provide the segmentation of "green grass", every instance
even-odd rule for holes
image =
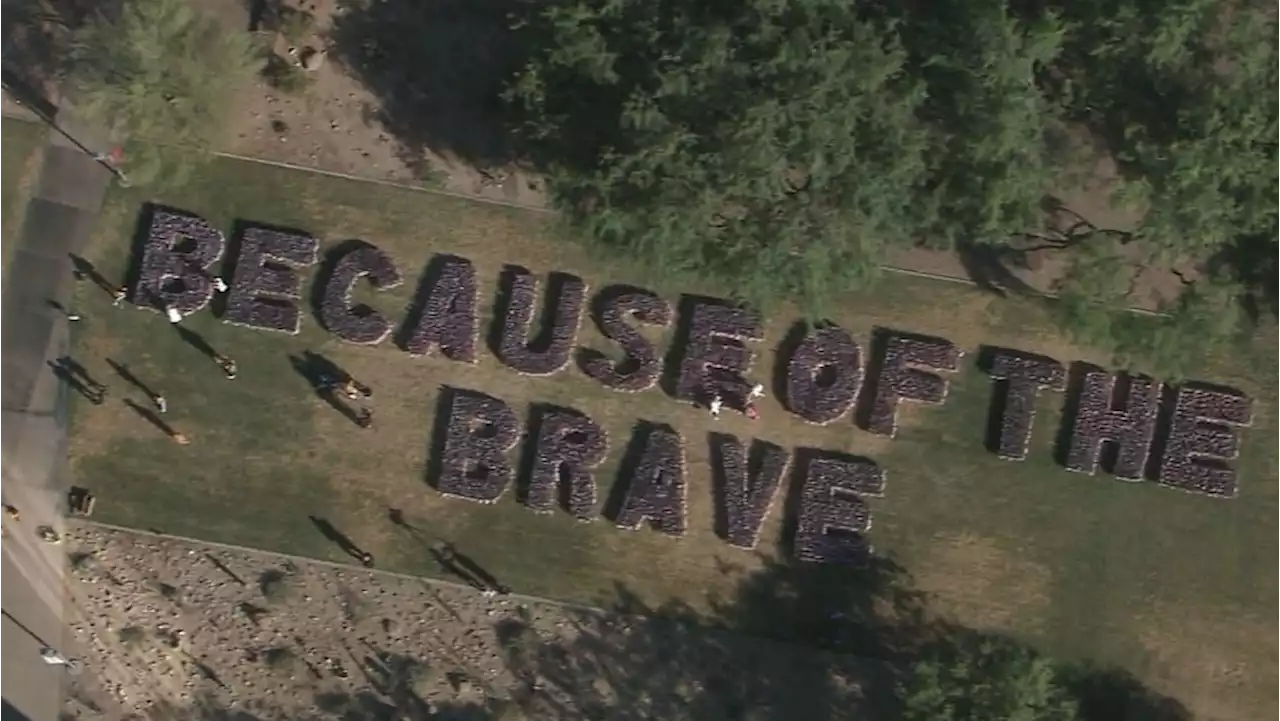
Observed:
[[[76,403],[71,444],[73,473],[100,496],[95,518],[108,522],[334,560],[343,555],[314,528],[308,516],[322,516],[374,553],[382,568],[435,575],[423,543],[448,538],[520,592],[608,605],[623,587],[649,606],[677,601],[714,618],[718,600],[735,597],[743,581],[778,557],[784,502],[778,500],[757,554],[734,550],[714,536],[706,440],[712,426],[705,413],[667,399],[658,389],[632,396],[607,391],[572,367],[551,378],[528,379],[502,367],[485,348],[477,366],[406,356],[389,342],[373,349],[345,346],[325,334],[308,314],[301,334],[292,337],[222,325],[207,311],[183,322],[240,365],[240,377],[230,382],[153,313],[110,307],[109,297],[82,287],[85,322],[77,325],[76,354],[95,374],[111,380],[112,398],[102,407]],[[1155,687],[1216,718],[1244,718],[1274,714],[1276,571],[1275,385],[1275,342],[1203,368],[1203,380],[1235,384],[1255,395],[1257,422],[1246,436],[1239,499],[1219,502],[1158,487],[1066,473],[1051,460],[1062,397],[1043,393],[1031,457],[1024,463],[1003,462],[982,449],[991,382],[973,366],[981,343],[1045,352],[1063,361],[1106,359],[1062,341],[1049,326],[1045,308],[996,298],[962,285],[893,275],[876,292],[850,296],[836,320],[865,342],[876,325],[948,337],[970,353],[943,408],[904,407],[898,439],[878,439],[844,421],[820,428],[801,424],[768,398],[760,425],[728,416],[713,428],[788,446],[817,447],[868,455],[888,469],[888,494],[873,504],[875,546],[908,570],[935,610],[968,626],[1012,632],[1063,654],[1128,667]],[[632,282],[674,297],[682,290],[724,294],[716,288],[672,288],[663,277],[640,277],[557,241],[546,215],[219,158],[191,185],[156,199],[139,190],[111,190],[90,256],[109,277],[123,278],[141,206],[150,199],[198,213],[228,232],[238,219],[307,229],[328,247],[350,238],[368,239],[392,253],[407,281],[398,289],[364,297],[398,322],[432,254],[453,252],[477,263],[486,313],[503,263],[580,273],[595,290],[611,282]],[[541,517],[520,507],[511,491],[493,507],[442,498],[424,482],[439,391],[444,384],[482,390],[509,402],[522,418],[533,401],[568,405],[590,414],[610,432],[610,456],[596,474],[605,497],[633,425],[639,419],[669,423],[685,435],[689,464],[689,535],[676,541],[649,531],[622,532],[603,519],[584,525],[561,513]],[[375,388],[376,430],[362,433],[314,397],[286,357],[306,349],[320,351]],[[169,422],[194,440],[181,448],[128,411],[120,396],[146,399],[109,374],[106,358],[122,361],[170,400]],[[798,314],[792,308],[776,308],[756,358],[759,377],[772,377],[775,348]],[[419,542],[386,522],[387,507],[401,508],[426,539]],[[609,348],[587,320],[579,345]]]
[[[0,155],[0,217],[4,226],[0,229],[0,262],[6,267],[19,237],[27,203],[32,187],[38,176],[40,152],[43,148],[47,130],[42,124],[6,118],[0,121],[0,143],[4,152]]]

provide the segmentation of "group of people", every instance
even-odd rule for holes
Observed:
[[[759,412],[754,401],[765,396],[764,385],[760,383],[755,383],[742,396],[740,404],[741,412],[748,418],[754,421],[759,419]],[[724,405],[724,400],[718,390],[711,394],[707,407],[713,419],[718,420]]]
[[[101,403],[106,391],[106,386],[90,379],[76,363],[60,359],[54,365],[55,371],[78,386],[83,386],[83,392],[95,404]],[[92,279],[94,283],[111,294],[113,307],[120,308],[128,297],[129,289],[128,285],[112,286],[99,274],[91,268],[78,267],[73,271],[77,281]],[[238,367],[236,361],[211,349],[205,348],[227,379],[233,380],[237,377]],[[161,394],[147,390],[151,403],[160,414],[167,414],[169,401]],[[180,445],[187,445],[190,441],[185,435],[161,423],[162,427],[174,442]],[[166,304],[164,311],[167,318],[173,324],[179,323],[183,316],[177,308]],[[230,288],[221,277],[212,276],[211,281],[218,293],[226,293]],[[82,320],[82,315],[63,309],[69,322]]]
[[[349,376],[341,379],[329,374],[325,374],[320,377],[317,384],[319,392],[335,395],[340,395],[349,401],[359,401],[363,398],[367,399],[372,397],[372,389]],[[373,414],[371,408],[365,405],[361,405],[354,412],[354,421],[362,428],[368,429],[372,427]]]
[[[40,525],[35,528],[35,535],[42,540],[55,545],[61,543],[61,536],[50,525]],[[21,514],[18,508],[8,503],[4,503],[3,508],[6,517],[16,523],[21,522]],[[0,537],[8,538],[8,525],[0,526]]]

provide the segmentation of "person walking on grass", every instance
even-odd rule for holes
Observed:
[[[113,307],[120,308],[127,296],[128,292],[127,286],[121,286],[113,292]]]
[[[166,306],[165,310],[166,316],[171,324],[177,324],[181,322],[182,318],[182,314],[174,307],[170,306]]]
[[[153,394],[152,400],[158,411],[163,414],[167,412],[167,400],[163,395],[157,394]]]
[[[342,391],[348,400],[357,400],[362,396],[358,384],[352,379],[348,378],[341,386]]]
[[[235,361],[227,357],[219,355],[215,355],[215,360],[223,371],[228,379],[235,379],[237,374],[237,366]]]
[[[764,386],[762,383],[755,383],[748,392],[747,399],[748,403],[756,399],[765,397]]]
[[[713,419],[719,419],[723,404],[723,400],[717,392],[711,399],[708,406],[709,411]]]
[[[359,559],[363,566],[370,568],[374,567],[374,563],[375,563],[373,555],[369,552],[365,551],[360,551]]]

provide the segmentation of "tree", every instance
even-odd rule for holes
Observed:
[[[524,118],[519,130],[548,172],[553,196],[598,246],[692,275],[714,277],[755,302],[799,295],[813,313],[834,294],[867,284],[889,248],[925,242],[946,247],[980,238],[999,243],[1033,222],[1055,167],[1045,148],[1053,117],[1032,82],[1036,69],[1055,56],[1061,31],[1051,16],[1026,25],[1010,17],[999,0],[932,4],[918,18],[831,0],[728,0],[718,3],[563,0],[538,9],[522,28],[535,50],[507,94]]]
[[[902,690],[903,721],[1075,721],[1078,705],[1059,684],[1057,668],[1053,662],[1014,642],[996,637],[976,636],[948,641],[911,666]]]
[[[104,11],[76,32],[70,56],[66,90],[77,112],[99,127],[104,128],[114,142],[125,141],[129,175],[135,183],[180,182],[202,158],[202,151],[215,147],[228,128],[233,95],[253,77],[255,58],[246,33],[230,32],[188,0],[127,0],[118,10]]]
[[[1277,214],[1274,197],[1277,180],[1277,114],[1275,105],[1256,101],[1277,87],[1276,18],[1274,7],[1202,0],[1155,4],[1140,0],[1063,3],[1059,11],[1070,29],[1045,91],[1061,105],[1065,116],[1090,128],[1121,168],[1113,199],[1141,211],[1138,226],[1122,231],[1097,227],[1086,219],[1062,240],[1072,266],[1061,282],[1060,319],[1080,340],[1112,351],[1124,364],[1139,362],[1178,375],[1243,331],[1242,301],[1275,311]],[[1163,319],[1137,319],[1122,310],[1139,275],[1149,266],[1195,268],[1176,292],[1162,299]]]
[[[794,292],[814,302],[871,275],[884,247],[911,241],[914,191],[924,180],[929,136],[915,116],[924,100],[924,86],[905,72],[906,54],[888,25],[858,17],[849,4],[830,0],[734,0],[714,3],[566,0],[541,7],[523,30],[539,38],[535,52],[508,93],[525,118],[520,130],[550,171],[549,187],[560,206],[585,228],[598,247],[611,252],[621,250],[672,273],[713,277],[734,283],[747,298],[759,301]]]

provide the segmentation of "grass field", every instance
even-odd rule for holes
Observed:
[[[935,610],[969,627],[1013,632],[1059,654],[1120,665],[1209,718],[1240,719],[1274,715],[1277,660],[1275,341],[1203,369],[1201,379],[1237,385],[1255,395],[1256,423],[1246,436],[1239,499],[1218,502],[1154,486],[1067,474],[1051,458],[1063,398],[1043,393],[1028,462],[1004,462],[982,449],[991,383],[974,365],[980,344],[1020,348],[1070,360],[1106,361],[1051,332],[1041,308],[994,297],[962,285],[894,275],[876,292],[850,296],[834,319],[865,343],[876,326],[946,336],[970,352],[943,408],[904,407],[898,439],[871,437],[847,420],[821,428],[802,424],[768,397],[760,425],[728,415],[714,427],[705,413],[666,398],[659,389],[632,396],[604,389],[573,367],[551,378],[529,379],[503,367],[486,349],[475,366],[408,356],[389,342],[374,348],[347,346],[327,336],[309,314],[296,338],[224,325],[206,311],[183,322],[240,364],[239,378],[231,382],[155,314],[111,307],[109,297],[85,283],[76,302],[86,321],[76,325],[76,356],[113,390],[105,405],[75,404],[71,445],[73,474],[100,495],[95,518],[103,521],[333,560],[346,558],[316,530],[308,516],[322,516],[376,556],[382,568],[432,575],[439,573],[423,546],[387,521],[387,507],[397,507],[430,537],[453,541],[513,587],[525,593],[609,605],[623,588],[651,606],[677,600],[713,618],[748,575],[777,558],[784,515],[781,502],[769,519],[759,554],[734,550],[714,536],[706,435],[716,429],[792,447],[811,446],[871,456],[889,470],[886,497],[872,502],[876,548],[904,567]],[[397,260],[406,284],[362,299],[399,320],[432,254],[453,252],[477,263],[486,313],[503,264],[579,273],[595,288],[626,281],[661,291],[674,301],[679,290],[716,294],[715,287],[678,288],[584,256],[571,245],[555,242],[549,216],[223,159],[215,162],[190,186],[154,199],[141,190],[111,190],[90,255],[112,282],[123,277],[143,202],[156,201],[200,214],[228,233],[239,219],[307,229],[329,246],[354,237],[377,243]],[[535,402],[562,404],[590,414],[610,431],[610,456],[596,474],[606,495],[632,427],[639,419],[670,423],[687,439],[690,533],[678,541],[647,530],[622,532],[603,519],[583,525],[563,513],[540,517],[517,504],[511,491],[493,507],[443,498],[425,482],[438,394],[447,385],[495,394],[522,414]],[[377,429],[363,433],[315,396],[287,358],[306,349],[322,353],[374,388]],[[120,399],[147,400],[112,374],[106,359],[122,362],[170,401],[169,421],[194,441],[181,448],[136,416]],[[756,360],[757,376],[772,379],[775,347],[798,316],[791,308],[774,309]],[[587,320],[578,343],[602,349],[611,348]]]
[[[7,118],[0,122],[0,143],[4,152],[0,155],[0,216],[3,226],[0,230],[0,262],[7,266],[9,258],[20,232],[26,204],[39,170],[40,152],[43,148],[47,130],[43,125]]]

